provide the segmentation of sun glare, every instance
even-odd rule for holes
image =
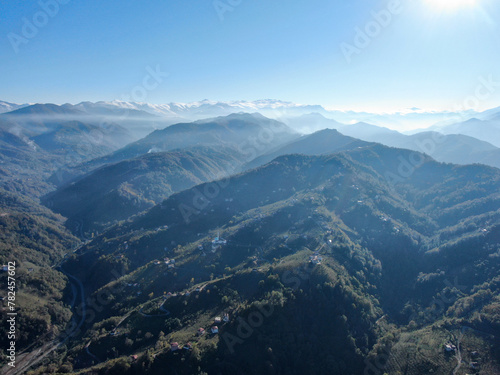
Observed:
[[[445,10],[453,10],[461,8],[466,7],[474,6],[477,2],[479,0],[426,0],[428,4],[436,8],[436,9]]]

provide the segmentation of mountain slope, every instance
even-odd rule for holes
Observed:
[[[237,150],[242,160],[249,161],[273,148],[297,138],[299,135],[282,123],[264,117],[258,114],[247,114],[241,113],[213,119],[201,120],[196,122],[175,124],[164,129],[155,131],[144,138],[130,144],[106,156],[82,164],[74,168],[61,171],[61,175],[65,175],[64,181],[68,181],[74,178],[85,174],[101,166],[133,158],[150,153],[168,151],[201,146],[231,148]]]
[[[241,164],[240,155],[234,150],[227,148],[221,148],[201,147],[176,151],[152,153],[102,167],[74,182],[64,186],[43,198],[43,202],[54,211],[60,213],[68,218],[67,226],[73,230],[78,227],[78,235],[89,234],[97,229],[101,230],[104,224],[125,219],[155,205],[174,193],[204,182],[220,178],[229,174]]]
[[[404,371],[409,375],[425,373],[449,374],[456,365],[445,353],[446,339],[456,343],[456,332],[464,331],[463,351],[479,350],[483,366],[497,372],[495,340],[486,335],[500,336],[497,280],[500,268],[497,254],[500,229],[500,170],[484,166],[460,166],[438,163],[423,154],[375,145],[330,156],[285,155],[261,167],[220,182],[206,183],[174,195],[133,220],[110,229],[79,250],[78,255],[68,261],[66,268],[81,277],[93,298],[106,295],[113,303],[97,313],[95,322],[81,338],[99,358],[109,358],[100,367],[104,373],[142,371],[147,374],[166,373],[251,374],[278,371],[288,373],[323,373],[330,368],[338,374],[362,374],[374,367],[379,371]],[[220,325],[218,334],[197,336],[198,327],[210,328],[216,316],[220,316],[229,311],[231,321]],[[170,352],[169,342],[193,343],[193,351]],[[411,355],[420,342],[431,348],[422,356]],[[70,355],[84,359],[83,346],[76,345]],[[108,273],[112,269],[125,276],[115,281]],[[226,239],[212,251],[214,236]],[[132,354],[139,354],[137,366],[126,359]],[[436,300],[444,305],[438,310],[433,308]],[[423,341],[412,342],[405,333]],[[169,264],[156,260],[169,256]],[[164,302],[167,291],[175,294]],[[121,320],[120,328],[110,334]]]
[[[457,126],[449,126],[443,129],[443,134],[438,132],[424,131],[408,136],[393,130],[365,123],[359,123],[352,125],[342,125],[337,128],[341,133],[346,135],[370,142],[377,142],[388,146],[408,149],[420,152],[426,153],[439,161],[460,164],[467,164],[480,163],[496,167],[500,167],[500,149],[487,141],[479,140],[484,138],[477,137],[475,138],[471,135],[477,133],[477,129],[468,131],[465,128]],[[475,120],[470,120],[470,130],[474,127]],[[491,133],[493,137],[494,140],[494,133]]]
[[[472,118],[466,121],[445,126],[438,129],[442,134],[462,134],[479,139],[480,140],[491,143],[497,147],[500,147],[500,120],[496,116],[491,119],[480,120],[476,118]]]
[[[338,129],[346,125],[331,119],[327,118],[322,115],[318,113],[309,113],[301,116],[293,117],[285,117],[279,120],[281,120],[293,129],[301,133],[308,134],[316,132],[325,129]]]
[[[329,154],[354,149],[360,147],[365,147],[372,144],[351,137],[345,136],[333,129],[325,129],[303,137],[257,158],[246,164],[242,169],[244,170],[263,165],[269,162],[279,156],[290,154],[316,155]]]
[[[64,227],[62,218],[31,199],[0,189],[0,265],[14,264],[15,296],[16,325],[21,328],[16,336],[16,349],[20,352],[25,348],[39,342],[46,342],[63,330],[71,318],[71,311],[68,305],[71,294],[70,286],[66,277],[51,267],[58,263],[71,249],[79,244],[78,239],[71,235]],[[13,290],[7,287],[7,272],[0,272],[0,295],[5,298],[0,314],[7,321],[7,297]],[[0,342],[3,347],[9,347],[8,326],[2,324]],[[5,361],[5,353],[1,354],[1,360]]]
[[[21,108],[30,105],[28,104],[22,104],[10,103],[5,101],[1,101],[0,99],[0,114],[3,113],[10,112]]]

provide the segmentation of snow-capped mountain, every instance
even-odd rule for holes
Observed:
[[[25,107],[31,105],[29,104],[19,104],[2,101],[0,101],[0,114],[3,113],[9,112]]]
[[[319,112],[329,112],[320,106],[300,105],[294,103],[268,99],[269,100],[245,101],[235,101],[225,102],[206,100],[188,103],[179,103],[157,104],[117,101],[119,100],[107,102],[98,102],[94,105],[110,108],[116,107],[131,110],[140,110],[151,114],[170,117],[184,117],[188,119],[194,119],[225,115],[237,112],[262,112],[265,116],[267,112],[273,112],[274,117],[278,117],[280,111],[290,112],[297,111],[303,111],[307,113],[318,111]],[[79,103],[77,107],[84,103]]]
[[[208,99],[189,103],[173,103],[157,104],[137,102],[129,102],[117,100],[112,101],[84,102],[75,105],[67,104],[62,106],[82,111],[93,116],[117,116],[122,119],[125,117],[130,120],[157,121],[170,124],[180,122],[189,122],[209,118],[213,118],[241,112],[252,113],[258,112],[267,117],[287,122],[303,116],[320,115],[329,120],[334,120],[342,124],[353,124],[362,122],[384,127],[410,134],[422,131],[424,129],[437,131],[446,126],[467,121],[474,118],[491,121],[498,121],[500,117],[500,107],[481,112],[470,110],[460,112],[446,111],[427,111],[417,108],[413,108],[403,111],[391,113],[374,113],[359,111],[346,111],[334,109],[327,109],[319,105],[307,105],[273,99],[249,101],[240,100],[236,101],[213,101]],[[16,104],[0,101],[0,114],[28,106],[28,104]]]
[[[146,112],[157,116],[190,120],[196,120],[211,117],[225,116],[232,113],[245,112],[258,112],[267,117],[278,119],[297,117],[314,113],[320,114],[325,117],[347,124],[353,124],[359,122],[365,122],[401,131],[418,128],[425,128],[438,123],[445,124],[467,120],[478,115],[477,111],[466,111],[459,113],[447,111],[438,112],[434,111],[425,111],[418,108],[413,108],[406,111],[391,113],[375,113],[356,111],[345,111],[325,108],[320,105],[306,105],[273,99],[268,99],[252,101],[213,101],[205,99],[201,101],[186,103],[178,103],[158,104],[116,101],[95,103],[95,105],[110,108],[118,108]]]

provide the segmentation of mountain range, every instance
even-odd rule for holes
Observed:
[[[157,104],[118,101],[82,102],[76,105],[64,104],[65,107],[72,107],[89,113],[98,114],[109,112],[113,115],[119,112],[121,117],[133,116],[144,117],[144,114],[150,114],[173,122],[191,121],[213,117],[226,116],[232,113],[245,112],[258,112],[268,117],[281,120],[314,113],[318,113],[328,118],[347,124],[358,122],[366,122],[381,126],[387,126],[397,129],[405,129],[426,128],[432,125],[443,126],[474,119],[498,121],[500,108],[495,108],[481,112],[472,110],[452,111],[427,111],[417,108],[411,108],[404,111],[389,113],[373,113],[362,111],[327,109],[320,105],[299,104],[273,99],[268,99],[252,101],[213,101],[205,99],[201,101],[188,103],[179,103]],[[31,104],[17,104],[0,101],[0,113],[28,106]],[[322,129],[313,129],[313,131]]]
[[[17,319],[24,329],[18,340],[18,369],[4,369],[7,374],[183,374],[401,374],[500,373],[500,177],[498,148],[490,142],[453,131],[474,131],[474,125],[439,124],[429,130],[406,134],[359,119],[352,123],[317,106],[306,107],[275,101],[216,103],[205,101],[193,104],[160,106],[122,102],[16,106],[2,101],[1,107],[14,109],[0,115],[0,262],[16,262],[19,306]],[[496,109],[473,116],[492,127],[496,126]],[[7,345],[7,326],[0,328],[1,345]],[[259,114],[273,109],[275,120]],[[7,285],[7,273],[1,272],[1,285]],[[4,300],[0,314],[7,320]],[[0,354],[2,364],[8,362],[5,353]]]
[[[135,372],[137,367],[112,360],[142,352],[140,362],[145,374],[167,369],[169,374],[197,372],[257,374],[272,369],[273,373],[362,373],[371,365],[390,373],[449,373],[457,365],[453,357],[447,357],[443,345],[468,328],[462,342],[463,359],[479,347],[483,367],[496,374],[497,341],[476,332],[487,332],[495,338],[500,334],[498,322],[498,245],[500,230],[499,170],[490,167],[441,164],[420,153],[421,163],[408,175],[400,175],[400,160],[412,160],[413,151],[371,145],[340,154],[321,156],[287,155],[226,181],[206,183],[176,194],[134,219],[113,227],[80,249],[66,264],[66,269],[82,280],[92,298],[103,295],[116,302],[95,316],[101,331],[87,334],[83,339],[97,358],[105,358],[108,371]],[[198,328],[208,326],[227,311],[231,317],[216,335],[198,335]],[[171,353],[169,342],[190,343],[196,347],[196,355]],[[212,186],[219,186],[218,193],[197,203],[195,198]],[[409,357],[415,343],[406,341],[410,334],[423,349]],[[435,312],[433,303],[446,295],[445,308]],[[214,249],[213,237],[223,237],[225,242]],[[117,280],[103,269],[112,269],[123,276]],[[386,350],[388,361],[382,365],[377,361]],[[71,355],[85,357],[83,349]],[[167,291],[176,296],[165,300]],[[130,346],[124,345],[125,338],[132,340]],[[157,261],[167,255],[169,262]]]

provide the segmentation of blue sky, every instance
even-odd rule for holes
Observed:
[[[121,99],[129,96],[148,74],[148,67],[169,73],[155,88],[147,91],[146,101],[151,103],[186,102],[201,100],[252,100],[270,98],[306,104],[320,104],[328,108],[388,111],[413,107],[436,110],[455,107],[475,92],[482,76],[500,83],[500,30],[496,20],[500,20],[500,2],[496,0],[475,0],[475,5],[467,4],[454,8],[439,6],[444,0],[313,0],[308,1],[202,0],[141,1],[137,0],[60,0],[58,13],[44,17],[42,4],[57,0],[0,3],[0,100],[15,102],[52,102],[57,103]],[[481,99],[478,110],[500,105],[500,86],[486,98]],[[357,28],[364,32],[371,31],[366,47],[355,43]],[[40,25],[35,36],[23,33],[26,21]],[[374,14],[382,12],[387,16],[389,9],[397,9],[383,26]],[[347,45],[357,50],[346,59],[344,51]],[[462,3],[474,0],[454,0]],[[225,8],[216,9],[215,4]]]

